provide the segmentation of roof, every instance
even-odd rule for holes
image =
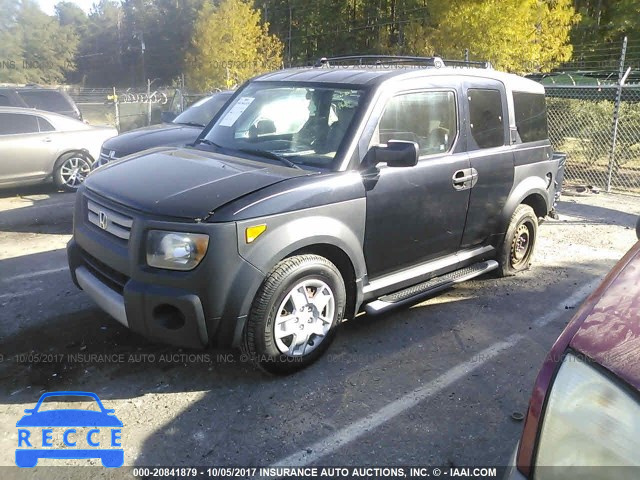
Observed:
[[[97,126],[89,125],[77,119],[64,115],[53,112],[32,108],[14,107],[2,106],[0,109],[0,113],[26,114],[31,115],[37,115],[43,117],[53,125],[56,129],[65,130],[84,130],[94,128],[103,128]]]
[[[509,90],[523,91],[537,93],[544,93],[544,87],[537,82],[520,76],[490,69],[472,68],[458,68],[446,67],[442,68],[407,65],[398,65],[394,67],[375,65],[342,66],[344,65],[326,66],[319,67],[306,67],[285,69],[265,74],[253,80],[260,81],[276,81],[309,83],[348,84],[361,87],[374,86],[394,78],[410,78],[434,76],[442,76],[469,77],[491,79],[501,81]]]
[[[33,108],[24,107],[2,106],[0,109],[0,113],[13,113],[20,114],[18,113],[27,114],[35,114],[47,117],[58,118],[63,119],[67,119],[71,118],[51,111],[40,110]],[[75,119],[71,119],[71,120],[79,121]]]

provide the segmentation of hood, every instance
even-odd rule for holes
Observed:
[[[604,292],[580,326],[570,342],[572,348],[586,355],[640,391],[640,291],[637,286],[640,279],[640,241],[636,245],[614,269],[619,269],[619,273]]]
[[[227,203],[247,194],[290,178],[307,175],[312,172],[193,149],[181,148],[163,148],[150,151],[105,165],[89,175],[84,183],[86,188],[110,200],[153,215],[194,220],[207,217],[210,212]]]
[[[119,135],[107,141],[103,144],[103,148],[115,151],[119,157],[124,156],[148,149],[160,146],[182,146],[189,143],[193,143],[201,132],[203,128],[176,124],[160,124],[133,130]]]

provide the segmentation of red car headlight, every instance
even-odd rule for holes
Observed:
[[[573,354],[567,354],[553,383],[542,424],[535,467],[535,480],[564,479],[572,477],[571,472],[561,468],[545,468],[551,466],[640,466],[640,404],[631,392],[597,368],[591,366]],[[629,474],[638,474],[636,469]]]

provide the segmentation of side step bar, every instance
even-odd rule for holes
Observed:
[[[494,260],[483,261],[470,266],[407,288],[381,297],[365,305],[364,309],[366,313],[372,315],[379,314],[404,305],[415,303],[419,300],[426,298],[451,287],[455,284],[466,281],[489,272],[498,268],[498,263]]]

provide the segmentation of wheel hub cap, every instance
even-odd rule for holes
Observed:
[[[64,184],[70,187],[76,187],[83,182],[85,177],[90,171],[91,167],[85,159],[80,157],[73,157],[65,161],[61,168],[61,176]]]
[[[294,286],[285,296],[280,305],[274,325],[274,337],[277,348],[282,353],[294,357],[306,355],[313,351],[324,339],[332,326],[335,309],[335,300],[332,290],[325,282],[315,279],[303,281]]]

